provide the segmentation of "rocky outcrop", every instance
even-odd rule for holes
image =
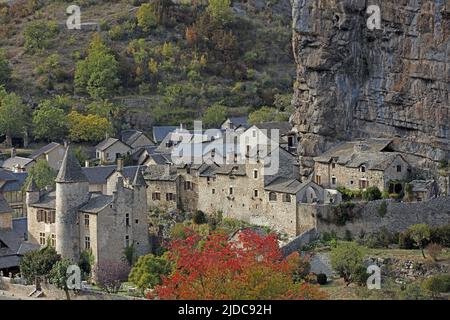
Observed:
[[[450,142],[449,63],[450,0],[383,0],[292,0],[293,22],[293,45],[297,66],[297,78],[293,103],[297,110],[291,118],[301,135],[300,150],[303,176],[311,174],[312,157],[321,153],[338,141],[366,137],[396,137],[393,147],[398,151],[417,154],[435,162],[450,157]],[[372,31],[366,26],[369,16],[366,12],[368,5],[378,5],[381,10],[381,29]]]

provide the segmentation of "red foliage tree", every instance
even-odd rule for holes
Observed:
[[[177,266],[174,272],[168,277],[163,277],[163,283],[147,296],[151,299],[155,298],[172,300],[176,299],[187,300],[232,300],[243,299],[247,300],[284,299],[324,299],[324,295],[317,287],[304,283],[294,283],[292,276],[298,269],[299,254],[294,254],[284,259],[278,246],[276,235],[262,237],[250,230],[241,232],[238,241],[229,241],[226,235],[219,233],[212,233],[205,240],[191,230],[186,240],[173,240],[169,246],[169,258]]]

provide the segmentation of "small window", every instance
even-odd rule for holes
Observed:
[[[128,212],[126,215],[126,219],[125,220],[126,226],[130,226],[130,218]]]
[[[90,221],[89,220],[89,215],[87,214],[85,214],[84,219],[84,224],[87,229],[89,226]]]
[[[91,248],[90,238],[91,237],[87,236],[85,238],[85,249],[87,250]]]
[[[257,134],[256,130],[254,130],[252,131],[252,135],[254,138],[258,135]]]
[[[321,185],[321,176],[320,175],[316,175],[315,179],[317,184],[320,185]]]
[[[127,234],[125,237],[125,247],[129,247],[130,245],[129,237]]]
[[[172,193],[166,193],[166,201],[174,201],[175,199],[175,195]]]
[[[51,246],[55,248],[56,248],[56,236],[57,235],[53,234],[51,236]]]
[[[233,195],[233,187],[230,187],[229,190],[229,194],[232,195]]]
[[[254,192],[254,196],[256,199],[259,195],[259,191],[255,189]]]
[[[216,190],[214,189],[212,189],[212,194],[215,194],[216,192]]]
[[[366,165],[365,167],[364,165],[360,167],[360,172],[365,173],[366,171]]]
[[[291,195],[289,194],[283,194],[283,202],[290,203],[291,201]]]
[[[258,170],[254,170],[254,175],[253,173],[254,179],[258,179],[258,172],[259,174]]]
[[[160,193],[159,192],[156,192],[152,193],[152,200],[155,201],[160,201],[161,197]]]
[[[139,222],[138,218],[137,220],[136,218],[135,223],[138,224]]]
[[[269,201],[277,201],[277,194],[274,192],[270,192],[269,195]]]
[[[334,162],[331,164],[332,169],[335,169],[336,165]]]
[[[397,165],[397,172],[400,173],[402,172],[402,166],[401,165]]]
[[[336,185],[337,183],[337,178],[336,177],[332,177],[332,185]]]
[[[44,245],[46,244],[46,240],[45,233],[39,233],[39,241],[40,245]]]

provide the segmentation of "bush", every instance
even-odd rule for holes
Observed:
[[[198,225],[206,224],[207,222],[207,218],[204,212],[197,210],[194,214],[193,218],[193,222]]]
[[[157,16],[154,4],[148,3],[146,3],[141,5],[136,14],[137,22],[138,20],[138,25],[142,30],[146,32],[150,31],[150,29],[157,26],[158,24],[158,16]]]
[[[431,243],[426,247],[426,251],[428,254],[433,260],[433,261],[437,261],[443,249],[441,245],[435,243]]]
[[[432,227],[431,232],[430,241],[441,245],[445,247],[450,247],[450,224],[442,226],[433,228]]]
[[[52,21],[47,22],[45,21],[37,21],[31,23],[27,25],[24,31],[25,47],[28,51],[33,52],[38,52],[50,48],[52,42],[58,34],[58,28],[56,22]]]
[[[12,70],[9,62],[6,57],[5,53],[3,49],[0,49],[0,86],[3,85],[5,85],[10,79]]]
[[[366,189],[363,193],[363,198],[367,201],[372,201],[382,199],[382,195],[381,192],[378,187],[374,186]]]
[[[422,284],[422,288],[425,290],[430,292],[433,297],[435,297],[440,293],[446,293],[450,291],[450,275],[435,275],[425,280]]]
[[[415,247],[415,243],[413,239],[411,238],[411,234],[409,230],[406,230],[406,231],[400,234],[399,237],[399,241],[398,243],[401,249],[414,249]]]
[[[317,275],[317,283],[321,285],[326,285],[328,281],[327,276],[326,274],[321,273]]]
[[[331,256],[330,254],[332,268],[337,271],[347,284],[354,282],[360,283],[363,279],[362,270],[366,271],[366,268],[363,262],[365,252],[364,248],[355,243],[351,242],[352,243],[346,243],[340,244],[335,248],[331,249]]]

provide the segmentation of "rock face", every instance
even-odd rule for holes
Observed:
[[[449,62],[450,48],[450,0],[370,0],[292,0],[293,22],[293,45],[297,68],[297,78],[293,102],[296,110],[291,119],[301,135],[300,150],[303,176],[309,176],[312,171],[312,157],[321,153],[339,141],[365,137],[396,137],[393,147],[398,151],[419,155],[426,159],[437,161],[450,158],[450,123],[449,82],[450,66]],[[366,13],[368,5],[378,5],[381,10],[381,29],[371,31],[366,25],[370,15]]]

